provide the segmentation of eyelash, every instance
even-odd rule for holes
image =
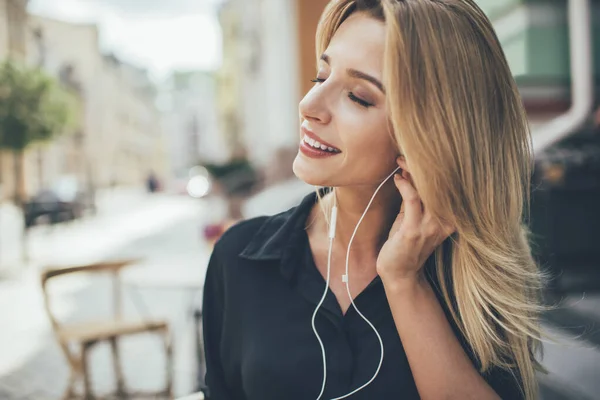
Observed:
[[[370,107],[374,105],[372,104],[371,104],[355,96],[353,92],[349,92],[348,95],[349,99],[352,101],[365,108],[369,108]],[[326,79],[316,78],[311,80],[311,82],[316,83],[323,83]]]

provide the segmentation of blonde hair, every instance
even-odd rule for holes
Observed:
[[[354,12],[363,12],[386,23],[386,38],[384,68],[384,84],[387,89],[387,103],[394,138],[400,153],[405,156],[418,191],[426,208],[437,217],[453,224],[457,230],[447,245],[436,250],[436,271],[442,295],[454,321],[468,342],[482,373],[495,366],[511,371],[523,381],[522,391],[527,399],[538,398],[535,370],[541,368],[535,357],[540,344],[541,329],[538,321],[542,276],[532,257],[524,221],[528,211],[532,163],[528,122],[518,91],[499,41],[489,20],[473,0],[335,0],[328,5],[321,19],[317,34],[317,58],[322,54],[342,22]]]

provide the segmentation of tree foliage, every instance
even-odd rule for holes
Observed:
[[[73,123],[76,100],[70,92],[64,89],[53,79],[39,69],[18,65],[11,61],[6,61],[0,67],[0,148],[17,152],[22,152],[32,143],[50,140],[56,135],[65,132]]]

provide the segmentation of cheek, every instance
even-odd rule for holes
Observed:
[[[345,140],[349,151],[355,156],[367,153],[371,156],[375,155],[394,158],[397,151],[396,147],[391,138],[388,121],[383,111],[378,115],[368,115],[369,113],[363,113],[362,117],[356,111],[353,117],[348,119],[345,127],[341,128],[341,132],[347,132]]]

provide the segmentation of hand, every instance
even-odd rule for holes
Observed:
[[[394,182],[399,191],[402,198],[401,209],[390,231],[388,239],[384,244],[378,256],[377,263],[377,271],[383,280],[415,282],[420,280],[421,269],[425,262],[437,247],[450,235],[455,231],[454,227],[435,218],[424,208],[419,195],[414,186],[404,158],[399,157],[397,161],[403,172],[395,175]]]

